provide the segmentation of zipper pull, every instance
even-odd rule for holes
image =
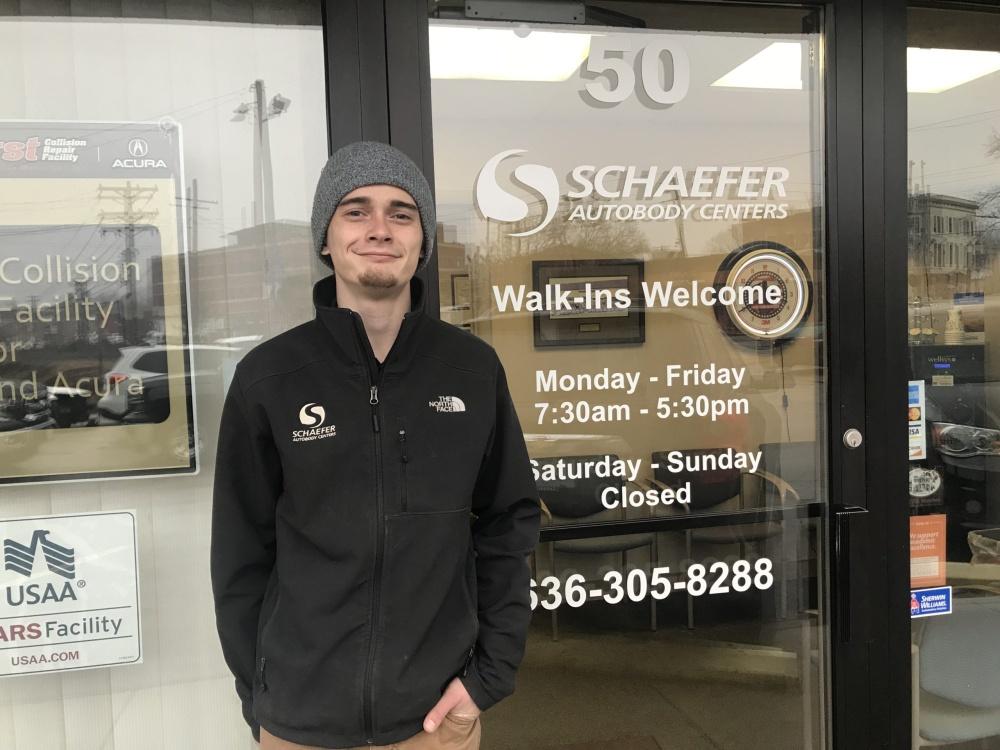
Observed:
[[[375,433],[379,433],[380,429],[377,406],[378,404],[377,385],[370,385],[370,398],[369,402],[372,406],[372,413],[373,429]]]
[[[406,452],[406,434],[405,429],[399,429],[399,438],[401,445],[401,456],[403,463],[408,462],[408,458]]]
[[[475,648],[475,644],[469,649],[469,651],[462,673],[463,678],[468,675],[469,668],[473,659]]]

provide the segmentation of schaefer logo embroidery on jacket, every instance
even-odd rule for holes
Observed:
[[[335,424],[324,426],[326,415],[324,407],[314,403],[307,403],[300,410],[298,416],[300,423],[310,429],[292,430],[292,442],[303,442],[317,440],[335,436],[336,432]]]
[[[464,402],[457,396],[443,396],[438,396],[436,400],[428,402],[430,406],[438,412],[462,412],[467,411]]]

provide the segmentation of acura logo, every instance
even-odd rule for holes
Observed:
[[[475,184],[475,201],[484,218],[507,222],[518,222],[529,215],[529,205],[522,199],[508,192],[497,183],[497,170],[501,162],[514,155],[525,153],[525,149],[510,149],[501,152],[489,159],[480,171]],[[559,200],[559,182],[552,168],[537,164],[526,163],[518,165],[511,174],[515,180],[541,196],[545,205],[545,214],[540,224],[534,228],[523,232],[509,233],[513,237],[529,236],[541,231],[550,223],[555,214]]]
[[[147,141],[141,138],[132,138],[128,144],[128,150],[131,156],[135,158],[140,158],[146,156],[149,151],[149,147]]]

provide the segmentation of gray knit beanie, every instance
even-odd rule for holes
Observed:
[[[424,239],[417,271],[426,265],[434,249],[436,229],[435,207],[430,187],[424,175],[411,159],[393,146],[376,141],[360,141],[341,147],[330,157],[322,171],[315,193],[311,221],[315,251],[326,265],[332,268],[332,261],[329,255],[320,254],[326,242],[329,223],[340,201],[350,192],[364,186],[380,184],[395,186],[409,193],[418,207]]]

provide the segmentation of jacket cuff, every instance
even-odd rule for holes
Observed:
[[[469,695],[480,711],[485,711],[494,705],[499,702],[500,698],[494,698],[487,690],[479,674],[475,660],[470,663],[468,670],[465,673],[458,676]]]

